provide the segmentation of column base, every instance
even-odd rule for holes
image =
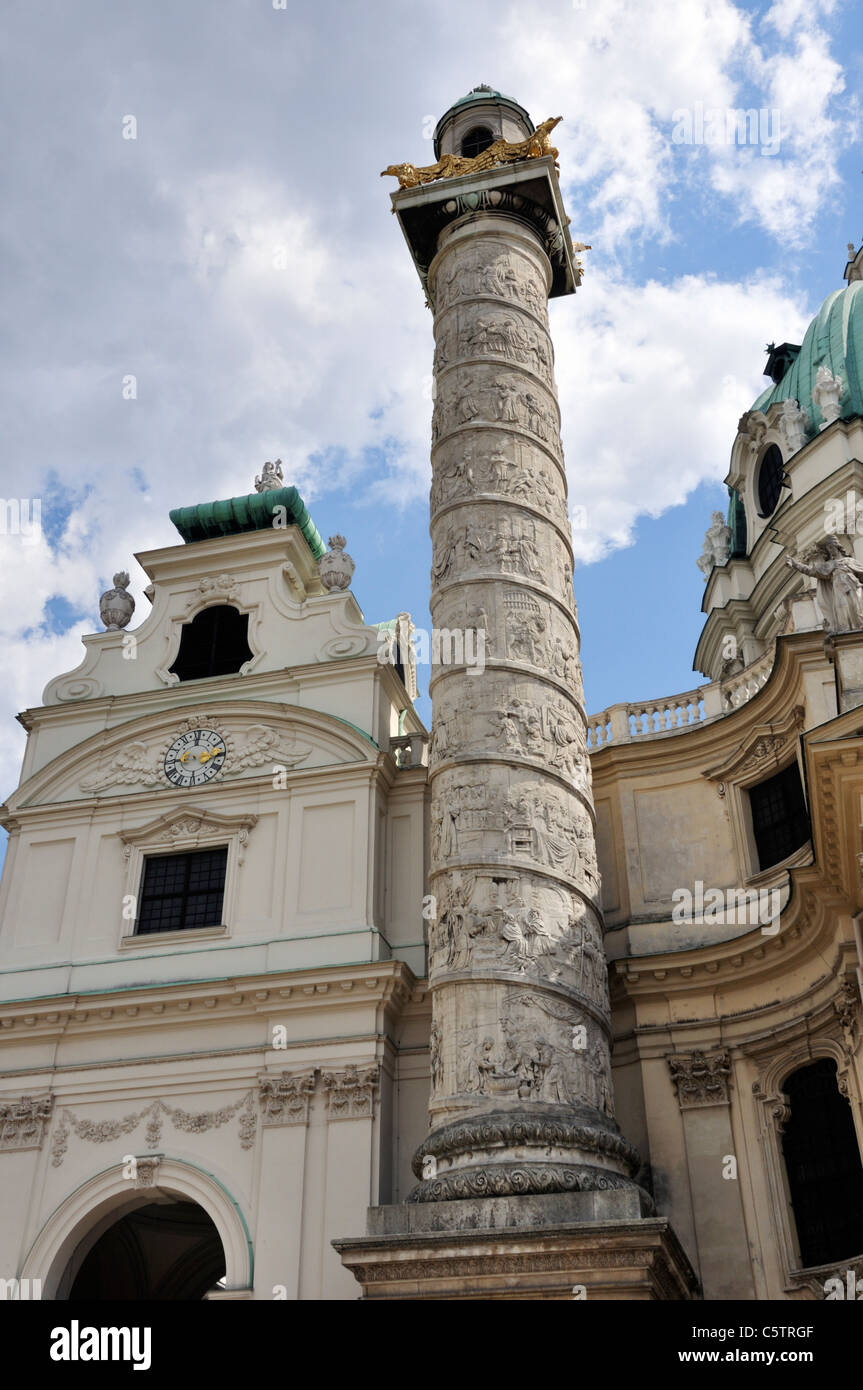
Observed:
[[[461,1200],[430,1204],[402,1204],[368,1209],[366,1237],[333,1241],[333,1245],[362,1288],[361,1299],[411,1300],[588,1299],[635,1301],[688,1300],[700,1298],[699,1282],[667,1219],[643,1215],[644,1195],[637,1189],[616,1190]]]

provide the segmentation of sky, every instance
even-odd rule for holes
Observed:
[[[438,115],[482,82],[513,96],[538,121],[557,114],[562,192],[575,239],[589,243],[582,288],[550,305],[571,504],[580,509],[574,541],[588,708],[691,690],[704,584],[696,564],[712,509],[728,504],[723,481],[739,417],[762,390],[767,342],[797,341],[826,294],[841,286],[847,243],[863,238],[860,107],[863,0],[779,0],[774,4],[703,0],[447,0],[429,6],[398,0],[181,0],[5,0],[0,17],[0,103],[4,132],[0,307],[0,500],[40,501],[42,528],[0,536],[0,801],[16,786],[25,737],[14,713],[39,704],[45,683],[82,660],[81,633],[99,630],[98,598],[118,569],[130,570],[139,621],[149,611],[135,552],[177,542],[169,508],[249,492],[263,462],[279,456],[325,538],[339,530],[357,566],[352,588],[369,622],[406,610],[428,628],[432,321],[379,171],[392,162],[432,163],[431,133]],[[752,143],[717,141],[711,111],[762,109]],[[421,711],[428,719],[427,673],[420,669]]]

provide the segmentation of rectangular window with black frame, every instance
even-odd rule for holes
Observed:
[[[810,838],[810,827],[799,769],[796,760],[783,770],[749,790],[753,829],[760,869],[764,870],[786,859]]]
[[[145,857],[136,934],[160,933],[221,925],[227,857],[227,846],[198,851]]]

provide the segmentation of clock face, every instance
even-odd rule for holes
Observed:
[[[193,787],[202,785],[218,774],[224,764],[226,753],[225,742],[221,735],[210,729],[200,728],[180,735],[170,746],[165,754],[164,771],[168,780],[177,787]]]

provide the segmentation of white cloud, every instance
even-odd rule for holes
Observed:
[[[706,203],[721,226],[753,220],[782,246],[809,237],[854,112],[830,38],[828,2],[781,0],[763,17],[729,0],[616,0],[502,9],[490,0],[441,0],[434,20],[439,34],[459,33],[459,45],[428,45],[428,12],[386,0],[374,7],[345,7],[337,46],[314,8],[280,16],[243,6],[190,3],[178,9],[170,40],[144,6],[121,16],[96,2],[88,38],[67,8],[55,6],[47,35],[40,11],[22,12],[9,80],[21,151],[0,217],[0,236],[14,275],[1,302],[18,325],[4,377],[8,428],[0,494],[68,487],[74,494],[60,545],[0,550],[0,631],[10,674],[0,698],[0,787],[15,782],[21,734],[8,716],[38,700],[46,680],[81,661],[78,629],[59,638],[41,628],[48,599],[59,593],[90,613],[114,570],[128,567],[145,613],[133,552],[176,541],[168,509],[247,488],[264,459],[279,456],[309,502],[341,488],[397,504],[427,495],[432,322],[377,171],[390,160],[432,158],[421,131],[424,117],[484,78],[520,99],[537,120],[559,113],[562,179],[575,234],[596,244],[582,292],[552,309],[572,503],[587,506],[590,528],[574,537],[582,563],[630,542],[637,515],[673,506],[703,479],[723,477],[737,418],[759,390],[764,341],[798,337],[807,319],[799,298],[767,273],[720,281],[674,273],[682,211],[690,231]],[[784,147],[775,159],[737,148],[682,149],[671,142],[673,112],[699,102],[706,106],[780,106]],[[638,284],[637,253],[663,243],[664,283]],[[125,111],[140,112],[138,142],[122,142],[119,121]],[[138,399],[124,402],[120,383],[127,372],[138,377]],[[41,48],[36,72],[23,61],[33,41]]]
[[[755,222],[779,241],[797,245],[805,242],[823,200],[837,180],[837,160],[858,127],[858,103],[845,99],[841,64],[830,52],[830,36],[821,22],[833,5],[783,0],[759,22],[744,7],[725,0],[611,0],[560,14],[553,25],[534,24],[525,35],[521,7],[509,13],[500,35],[518,57],[509,66],[529,102],[541,102],[540,115],[564,113],[566,120],[555,135],[562,152],[562,175],[578,210],[573,223],[589,227],[606,252],[624,258],[627,239],[674,235],[671,201],[705,181],[724,202],[723,215],[737,222]],[[777,109],[780,117],[781,147],[779,155],[761,155],[759,147],[730,143],[695,147],[671,143],[675,112],[696,110]],[[584,187],[589,187],[589,207],[581,211]]]
[[[804,330],[809,317],[773,277],[755,277],[744,283],[725,283],[702,276],[687,276],[666,285],[653,281],[637,287],[599,272],[587,278],[574,298],[553,303],[552,322],[571,506],[585,507],[587,527],[573,532],[577,561],[586,564],[631,541],[634,523],[641,514],[656,515],[683,500],[703,480],[721,481],[725,474],[738,419],[762,389],[765,334],[793,339]]]

